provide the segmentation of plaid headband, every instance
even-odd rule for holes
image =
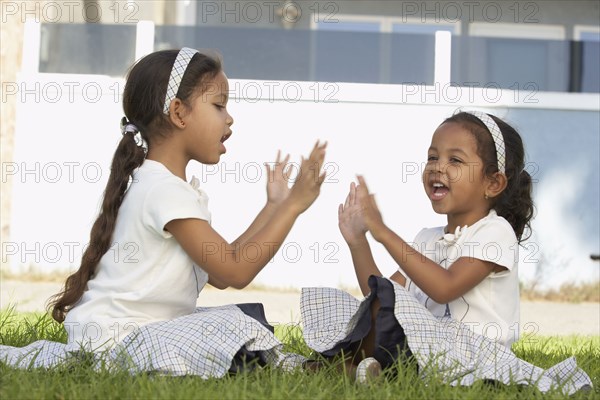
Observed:
[[[199,51],[191,48],[184,47],[179,52],[174,63],[171,71],[164,104],[163,111],[165,114],[169,114],[169,109],[171,101],[175,99],[182,79],[191,59]]]
[[[505,146],[503,136],[501,131],[497,124],[490,115],[482,112],[476,111],[465,111],[465,112],[474,116],[480,120],[487,128],[491,134],[495,146],[497,158],[499,172],[505,174],[506,155],[505,150]]]

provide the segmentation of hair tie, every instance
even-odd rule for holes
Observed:
[[[497,124],[491,116],[485,113],[477,111],[465,111],[465,112],[474,116],[480,120],[488,129],[492,137],[496,152],[498,165],[497,166],[500,173],[505,174],[506,155],[505,148],[504,139],[501,131]]]
[[[120,129],[121,127],[121,132],[124,136],[125,135],[129,133],[138,134],[139,130],[136,125],[128,121],[127,120],[124,116],[121,120]]]
[[[120,125],[122,135],[126,136],[127,135],[131,135],[133,138],[137,146],[142,148],[146,155],[148,151],[148,146],[146,141],[145,141],[136,125],[128,121],[126,117],[122,117]]]
[[[199,51],[191,48],[184,47],[179,52],[176,58],[171,71],[167,88],[165,100],[163,108],[163,112],[168,115],[171,101],[175,99],[182,79],[189,64],[192,58]]]

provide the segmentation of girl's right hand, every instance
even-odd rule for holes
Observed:
[[[358,243],[365,238],[366,231],[368,230],[363,215],[363,208],[357,197],[357,189],[356,185],[353,181],[350,186],[350,189],[344,204],[340,204],[338,210],[338,225],[341,233],[345,241],[351,246]]]
[[[356,202],[360,205],[361,215],[363,221],[366,228],[372,235],[375,240],[380,241],[381,235],[388,230],[387,226],[384,224],[381,213],[376,203],[374,195],[371,194],[363,177],[359,175],[357,177],[359,184],[356,188]]]
[[[278,151],[276,160],[272,169],[266,162],[265,164],[267,171],[267,202],[274,205],[279,206],[288,196],[290,192],[288,185],[290,173],[291,170],[285,171],[290,157],[289,154],[285,157],[283,161],[280,161],[281,152]]]
[[[321,185],[325,179],[326,173],[320,173],[323,163],[326,151],[327,142],[321,145],[318,140],[307,160],[303,158],[298,175],[287,200],[294,210],[299,214],[305,211],[315,201],[319,194]]]

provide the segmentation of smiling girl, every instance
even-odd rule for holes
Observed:
[[[348,370],[363,382],[396,364],[413,367],[415,359],[422,377],[434,374],[451,384],[468,385],[479,379],[511,383],[534,384],[544,391],[554,387],[570,393],[592,383],[571,358],[546,372],[519,359],[509,350],[519,333],[519,310],[518,249],[533,216],[532,181],[524,166],[524,148],[520,135],[500,118],[479,112],[461,112],[445,120],[434,132],[427,154],[427,163],[423,173],[424,190],[435,212],[446,216],[446,226],[423,229],[411,244],[406,242],[385,224],[363,177],[358,176],[359,186],[352,183],[345,203],[339,206],[339,228],[350,250],[358,283],[365,298],[361,303],[346,293],[332,289],[308,288],[303,291],[301,310],[305,326],[304,337],[309,346],[326,357],[343,357]],[[366,235],[367,231],[388,251],[400,268],[388,279],[383,278],[374,260]]]

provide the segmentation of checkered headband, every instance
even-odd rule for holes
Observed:
[[[163,112],[168,115],[171,101],[175,99],[182,79],[191,59],[199,51],[191,48],[184,47],[179,52],[173,65],[170,75],[163,110]]]
[[[504,140],[502,133],[500,129],[497,124],[492,117],[485,113],[477,111],[465,111],[465,112],[474,116],[480,120],[487,128],[492,136],[496,151],[499,172],[505,175],[506,156]]]

